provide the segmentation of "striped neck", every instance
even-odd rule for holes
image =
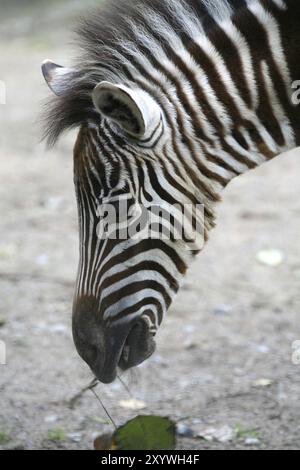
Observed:
[[[248,171],[284,152],[294,148],[300,143],[298,103],[294,101],[296,80],[300,76],[299,61],[295,59],[300,55],[298,22],[300,15],[300,4],[295,1],[266,1],[250,0],[224,20],[215,16],[208,31],[196,34],[192,23],[186,18],[180,39],[172,40],[172,33],[165,33],[165,40],[161,39],[165,52],[158,61],[155,56],[150,58],[152,67],[156,67],[169,81],[170,87],[164,86],[165,97],[169,102],[170,113],[176,109],[177,115],[177,126],[187,145],[198,170],[199,178],[207,178],[213,186],[216,194],[235,177]],[[212,200],[216,200],[218,196],[212,194]]]
[[[300,75],[295,57],[299,56],[298,46],[300,6],[296,0],[253,0],[237,2],[240,7],[235,11],[228,7],[235,2],[219,1],[225,7],[220,13],[210,4],[206,7],[210,14],[209,26],[203,24],[203,2],[190,0],[186,4],[178,0],[178,9],[166,20],[160,13],[142,16],[143,26],[131,24],[136,45],[127,42],[119,44],[118,60],[122,61],[125,81],[139,87],[149,93],[160,106],[163,112],[165,135],[148,152],[167,173],[193,193],[197,202],[205,205],[207,212],[207,230],[214,226],[214,203],[220,200],[221,192],[233,178],[242,174],[286,151],[296,147],[300,143],[298,106],[293,102],[294,84]],[[194,17],[198,9],[202,17]],[[178,24],[182,30],[178,34]],[[123,148],[128,144],[124,141]]]
[[[208,135],[216,138],[206,140],[204,145],[206,157],[209,161],[214,161],[227,171],[225,178],[231,179],[300,144],[299,121],[299,109],[295,89],[300,72],[298,57],[300,52],[299,44],[300,32],[298,25],[300,14],[299,1],[267,1],[250,0],[227,20],[221,20],[214,25],[205,40],[194,41],[187,47],[194,60],[202,69],[212,91],[208,90],[205,104],[204,116],[211,125]]]

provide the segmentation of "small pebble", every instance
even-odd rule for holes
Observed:
[[[198,346],[196,342],[192,341],[188,341],[184,343],[184,349],[188,350],[192,350],[197,349]]]
[[[184,437],[190,438],[194,437],[194,433],[193,429],[192,429],[186,425],[181,423],[178,423],[176,427],[177,433],[179,436]]]
[[[45,423],[52,424],[58,421],[58,416],[54,415],[48,415],[50,416],[46,416],[44,419]]]
[[[271,250],[263,250],[257,253],[256,258],[259,263],[270,267],[277,267],[281,265],[284,261],[285,258],[283,253],[279,250],[273,249],[269,249]]]
[[[68,331],[68,329],[66,325],[62,324],[54,324],[49,327],[49,331],[51,331],[53,333],[64,333]]]
[[[232,306],[228,305],[221,305],[214,309],[214,314],[220,316],[224,316],[229,315],[232,311],[233,310]]]
[[[76,443],[77,443],[81,442],[82,438],[82,434],[78,432],[73,432],[75,433],[68,433],[67,436],[70,440]]]
[[[266,388],[271,386],[275,382],[271,379],[266,378],[262,378],[260,379],[259,379],[254,382],[253,381],[253,386],[259,388]]]
[[[227,425],[223,425],[222,427],[216,428],[213,427],[202,430],[202,432],[198,433],[198,437],[199,437],[209,442],[218,441],[216,442],[225,443],[232,442],[236,434],[234,429]]]
[[[263,354],[267,354],[269,353],[269,349],[268,346],[261,344],[257,344],[259,345],[255,345],[255,350],[260,353]]]
[[[245,444],[248,446],[252,446],[259,445],[260,443],[259,439],[257,438],[252,438],[250,437],[245,440]]]
[[[60,209],[64,202],[62,197],[49,197],[49,198],[41,202],[42,205],[48,209],[54,211],[58,211],[56,210]]]
[[[190,324],[188,324],[183,327],[183,331],[188,334],[194,333],[196,329],[194,325]]]
[[[121,400],[119,403],[120,406],[125,409],[134,410],[140,410],[145,409],[147,405],[146,404],[145,402],[137,399],[131,398],[132,399],[125,400]]]

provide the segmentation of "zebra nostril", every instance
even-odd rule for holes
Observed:
[[[154,339],[154,334],[149,330],[149,326],[143,319],[139,319],[134,325],[128,335],[125,343],[119,363],[119,366],[124,370],[134,367],[140,364],[150,357],[154,353],[156,346]]]

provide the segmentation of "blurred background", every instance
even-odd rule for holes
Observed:
[[[98,387],[99,394],[118,425],[140,412],[168,415],[178,422],[181,435],[177,447],[187,449],[300,448],[300,365],[293,364],[293,342],[300,339],[300,183],[300,151],[281,157],[267,165],[233,182],[224,194],[224,203],[220,205],[218,226],[205,250],[193,267],[159,334],[158,351],[153,358],[137,370],[123,377],[131,392],[131,397],[121,383]],[[47,58],[67,66],[74,54],[72,30],[79,16],[102,2],[95,0],[34,1],[0,0],[0,81],[6,85],[6,104],[0,105],[0,340],[6,343],[8,364],[0,366],[0,449],[91,449],[95,435],[111,429],[104,412],[91,393],[87,393],[70,409],[70,399],[92,379],[89,370],[77,355],[71,337],[71,308],[78,256],[77,214],[72,179],[72,149],[76,133],[67,134],[52,151],[47,151],[41,140],[40,114],[44,100],[49,94],[40,71],[41,62]]]

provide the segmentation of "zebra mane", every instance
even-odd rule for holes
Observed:
[[[246,4],[247,0],[108,0],[105,5],[81,21],[76,32],[79,45],[82,52],[73,65],[64,76],[65,81],[62,95],[53,98],[47,103],[44,115],[45,128],[44,137],[50,146],[54,145],[63,132],[98,116],[91,99],[91,92],[100,81],[107,80],[116,83],[126,81],[125,65],[129,63],[128,56],[134,58],[137,54],[143,56],[147,47],[157,50],[164,47],[159,38],[166,38],[171,41],[173,36],[175,41],[181,38],[183,34],[187,34],[191,37],[208,32],[215,22],[231,16],[235,10]],[[152,33],[148,32],[150,25]]]

